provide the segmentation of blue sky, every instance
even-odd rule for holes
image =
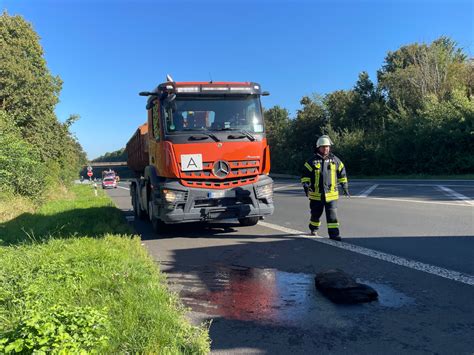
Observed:
[[[314,93],[324,94],[339,89],[351,89],[360,71],[367,71],[374,81],[388,51],[413,42],[430,42],[442,35],[448,35],[459,43],[470,56],[474,56],[474,6],[472,1],[272,1],[268,0],[240,1],[188,1],[54,0],[0,0],[0,8],[25,17],[39,34],[49,68],[53,74],[61,77],[64,83],[56,113],[62,121],[72,114],[78,114],[82,117],[72,128],[91,159],[124,146],[139,124],[146,120],[145,99],[136,95],[140,91],[153,89],[169,72],[176,81],[199,81],[214,80],[259,82],[272,96],[262,98],[265,108],[277,105],[287,108],[294,117],[302,96]]]

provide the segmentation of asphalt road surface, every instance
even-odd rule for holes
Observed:
[[[280,179],[274,185],[275,214],[253,227],[240,227],[236,221],[221,223],[177,225],[159,236],[154,235],[148,222],[133,220],[127,182],[121,182],[119,188],[109,191],[117,206],[123,210],[161,270],[167,274],[171,289],[179,294],[184,304],[190,308],[189,319],[195,323],[209,322],[212,352],[218,354],[402,354],[474,354],[474,181],[390,180],[362,180],[350,182],[352,198],[341,198],[338,209],[343,242],[328,241],[325,223],[321,227],[321,238],[308,237],[309,204],[296,180]],[[318,272],[336,267],[375,288],[379,294],[379,300],[368,304],[346,306],[333,304],[317,291],[314,285],[314,275]]]

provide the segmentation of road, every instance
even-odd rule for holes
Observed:
[[[235,222],[181,225],[160,236],[153,235],[149,223],[133,220],[126,181],[117,190],[108,190],[116,205],[123,210],[161,270],[167,274],[171,289],[179,294],[184,304],[190,308],[189,318],[193,323],[210,322],[211,351],[216,354],[344,354],[348,353],[391,354],[474,354],[474,181],[390,180],[360,180],[351,182],[352,199],[340,198],[339,212],[343,242],[328,241],[324,221],[321,230],[322,238],[312,238],[306,235],[309,215],[308,202],[296,180],[280,179],[274,185],[275,214],[253,227],[241,227]],[[375,288],[379,294],[379,300],[369,304],[349,306],[335,305],[322,296],[314,287],[314,276],[318,271],[337,267]]]

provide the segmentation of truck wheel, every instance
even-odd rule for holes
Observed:
[[[141,209],[136,195],[136,187],[132,187],[132,203],[134,215],[137,218],[141,219],[145,219],[146,215]]]
[[[259,220],[259,219],[258,215],[257,217],[251,217],[239,218],[238,220],[240,224],[240,225],[245,226],[253,226],[257,224]]]
[[[153,209],[153,205],[154,205],[152,200],[151,197],[148,203],[148,213],[149,219],[152,225],[152,228],[155,233],[158,233],[163,232],[164,228],[164,223],[155,217],[154,218]]]

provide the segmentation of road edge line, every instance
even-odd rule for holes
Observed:
[[[386,197],[366,197],[368,198],[361,197],[362,199],[371,200],[381,200],[400,202],[419,203],[428,204],[445,205],[461,207],[470,207],[472,206],[466,204],[460,203],[461,201],[453,200],[453,202],[433,201],[409,200],[411,199],[402,199]],[[359,196],[353,196],[350,198],[359,198]]]

